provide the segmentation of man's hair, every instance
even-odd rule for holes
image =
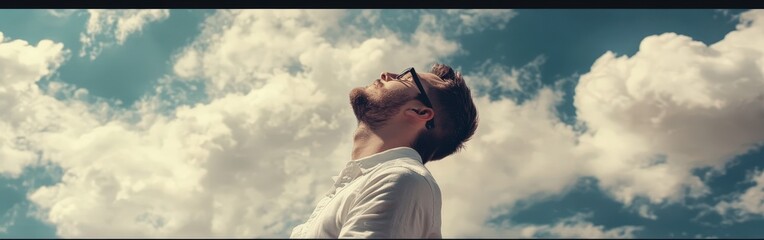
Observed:
[[[429,93],[433,101],[433,105],[435,113],[435,128],[428,130],[424,130],[419,134],[412,147],[419,152],[422,157],[424,162],[439,160],[456,152],[464,148],[464,143],[468,141],[474,133],[478,124],[478,116],[477,111],[471,96],[470,90],[459,72],[455,72],[452,68],[443,64],[435,63],[429,72],[436,75],[443,80],[441,83],[432,85],[431,91]]]

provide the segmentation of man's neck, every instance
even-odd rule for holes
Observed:
[[[351,160],[356,160],[381,152],[394,148],[401,147],[410,147],[410,144],[406,141],[400,139],[406,139],[398,133],[391,131],[383,127],[378,130],[371,130],[366,124],[359,124],[354,136],[353,149],[351,155]]]

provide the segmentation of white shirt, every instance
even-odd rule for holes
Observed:
[[[307,222],[294,228],[290,238],[341,238],[345,237],[358,238],[441,238],[441,192],[433,177],[423,164],[420,156],[413,148],[400,147],[387,150],[358,160],[350,161],[337,177],[333,177],[334,186],[319,202]]]

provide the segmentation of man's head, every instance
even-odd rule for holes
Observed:
[[[429,73],[418,73],[416,78],[409,72],[402,74],[385,72],[369,86],[353,89],[350,94],[351,105],[358,120],[367,125],[374,131],[385,126],[393,126],[398,129],[409,129],[416,132],[416,136],[412,140],[411,147],[418,151],[425,161],[439,160],[460,150],[473,134],[477,126],[477,112],[471,97],[470,91],[460,74],[448,66],[441,64],[435,64]],[[416,84],[417,79],[424,90],[423,95]],[[429,130],[425,126],[429,121],[434,127]]]

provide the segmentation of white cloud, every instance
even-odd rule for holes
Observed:
[[[171,117],[157,114],[150,101],[141,102],[136,110],[141,120],[134,124],[122,119],[115,119],[78,135],[49,134],[39,141],[48,157],[62,167],[65,173],[60,183],[38,189],[29,198],[46,211],[45,220],[55,224],[59,236],[196,236],[277,236],[284,233],[288,223],[300,217],[295,211],[306,209],[314,197],[319,195],[330,181],[322,175],[332,171],[333,159],[340,159],[333,150],[339,141],[322,141],[327,135],[336,133],[337,123],[313,110],[323,103],[321,93],[315,92],[315,85],[303,84],[305,80],[284,74],[273,77],[275,82],[245,95],[234,94],[194,107],[179,107]],[[344,126],[353,123],[338,119]]]
[[[146,24],[153,22],[161,21],[169,17],[169,10],[161,10],[157,9],[147,10],[111,10],[99,9],[97,10],[91,9],[87,11],[90,15],[86,29],[86,32],[80,34],[80,40],[83,45],[78,56],[82,57],[88,55],[91,60],[95,59],[105,47],[113,46],[116,41],[116,45],[122,45],[127,39],[129,35],[140,32]],[[50,13],[59,17],[59,14]]]
[[[549,237],[560,238],[616,238],[620,239],[627,238],[634,238],[634,232],[642,230],[642,227],[632,226],[623,226],[606,230],[605,230],[603,226],[598,226],[586,221],[586,219],[592,215],[590,214],[577,214],[573,216],[559,221],[553,225],[535,225],[527,226],[522,228],[522,233],[524,238],[540,237],[545,238]]]
[[[493,93],[499,95],[496,97],[509,97],[517,102],[521,102],[520,99],[524,100],[533,96],[542,86],[540,68],[545,62],[545,56],[540,55],[530,62],[519,68],[509,68],[501,64],[494,63],[491,59],[487,60],[477,68],[474,75],[469,76],[469,84],[471,89],[478,95]]]
[[[103,102],[88,104],[77,99],[86,94],[80,89],[54,81],[49,82],[47,90],[43,90],[38,86],[39,81],[52,74],[65,60],[69,55],[69,50],[64,49],[63,44],[44,39],[33,46],[22,40],[7,40],[0,43],[0,94],[0,110],[4,113],[0,124],[0,173],[14,178],[19,177],[24,167],[35,164],[46,165],[50,157],[50,144],[46,144],[43,139],[54,137],[61,141],[52,144],[64,147],[76,140],[77,136],[100,124],[97,115],[104,116],[100,110],[105,106]],[[8,222],[3,223],[0,228],[6,229],[13,225],[22,205],[15,206]],[[31,187],[32,182],[24,181],[22,187]],[[55,95],[61,95],[67,100],[56,100]],[[1,32],[0,39],[5,39]]]
[[[355,17],[354,22],[354,23],[358,24],[367,23],[371,24],[372,26],[378,24],[380,20],[380,14],[382,10],[380,9],[364,9],[359,11],[361,12]]]
[[[48,104],[53,100],[49,98],[41,98],[41,94],[36,82],[42,78],[51,74],[63,61],[68,53],[60,43],[55,43],[49,40],[43,40],[34,45],[22,40],[8,40],[0,31],[0,112],[3,112],[3,117],[0,121],[0,155],[0,174],[9,175],[13,177],[18,177],[24,166],[34,162],[37,158],[34,147],[29,138],[35,133],[46,128],[40,121],[45,121],[51,110]]]
[[[677,202],[686,197],[698,197],[709,193],[707,186],[696,176],[692,175],[692,170],[709,167],[722,172],[726,164],[733,158],[759,146],[764,140],[764,82],[764,44],[764,11],[755,10],[741,14],[741,25],[722,40],[709,46],[685,36],[669,33],[647,37],[641,42],[639,51],[633,57],[619,56],[609,52],[597,59],[588,73],[582,75],[576,88],[575,103],[579,120],[585,122],[588,128],[587,133],[579,138],[581,145],[590,149],[592,157],[585,168],[599,180],[600,186],[609,192],[618,200],[628,205],[640,196],[655,204]]]
[[[755,184],[740,194],[736,194],[733,199],[729,201],[723,200],[716,204],[714,210],[725,218],[724,223],[730,224],[734,222],[742,222],[753,219],[764,217],[764,202],[761,201],[764,199],[764,171],[757,170],[748,176],[748,181]]]
[[[451,37],[457,37],[461,35],[476,33],[491,29],[496,29],[500,30],[504,29],[509,21],[518,14],[516,11],[509,9],[449,9],[447,10],[411,10],[406,12],[400,11],[403,15],[397,18],[398,24],[410,24],[410,16],[419,16],[419,21],[418,28],[439,32]]]
[[[457,34],[470,34],[476,32],[480,32],[492,27],[496,28],[500,30],[504,29],[509,21],[518,14],[514,10],[508,9],[450,9],[445,11],[447,12],[449,18],[455,18],[459,20],[459,22],[453,23],[457,25],[456,30]]]
[[[637,209],[639,216],[643,217],[644,218],[653,220],[657,220],[657,215],[655,215],[655,213],[651,211],[650,207],[647,205],[640,205]]]

